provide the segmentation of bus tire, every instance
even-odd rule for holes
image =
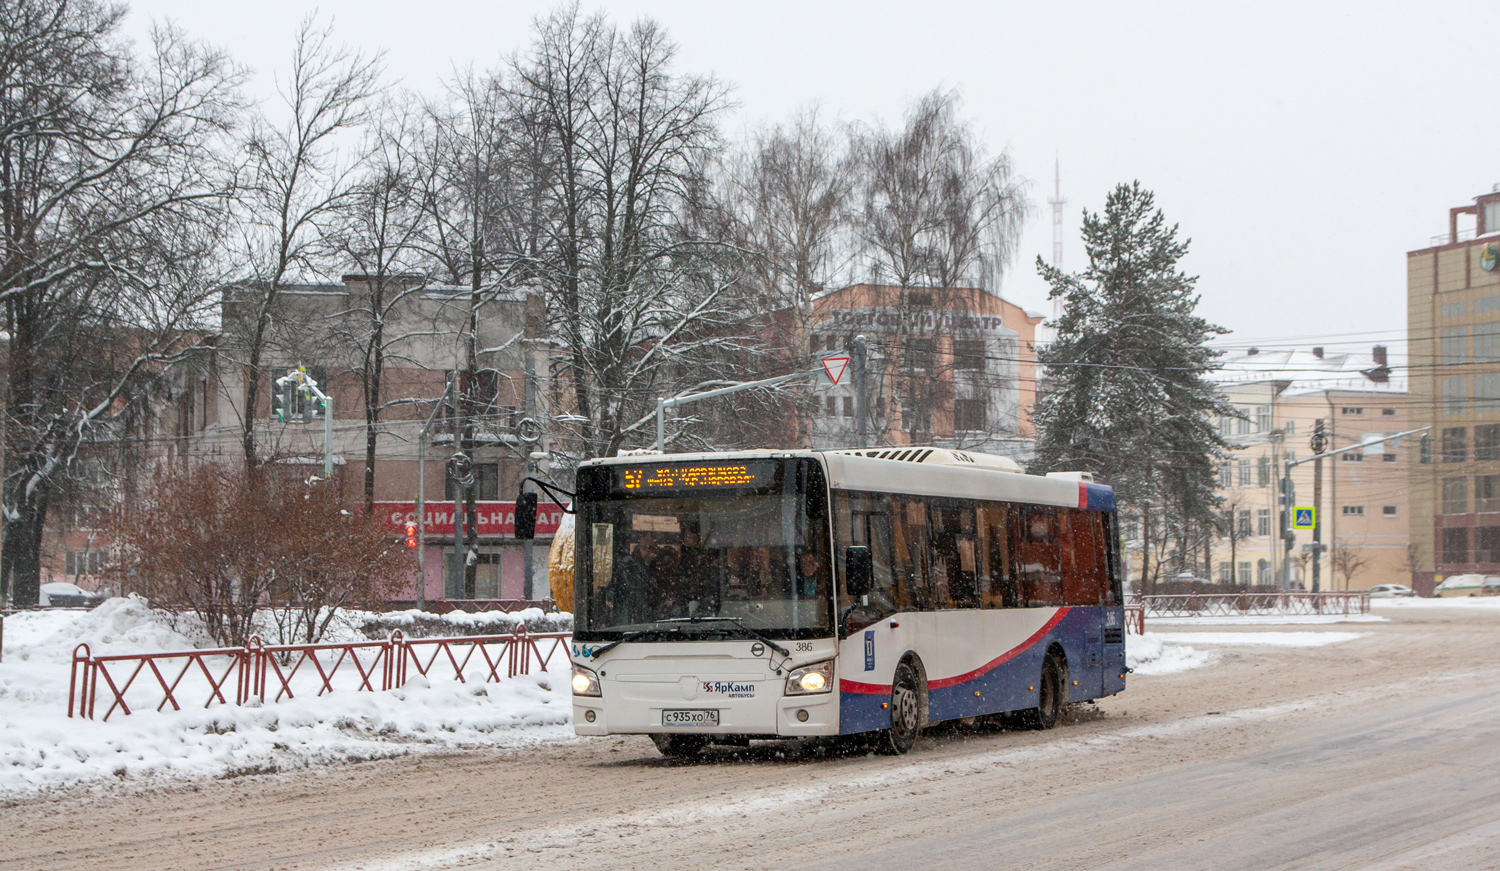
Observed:
[[[1066,667],[1061,655],[1050,651],[1044,660],[1038,686],[1038,707],[1023,712],[1023,721],[1031,728],[1041,730],[1051,729],[1057,724],[1066,700]]]
[[[916,672],[909,660],[903,660],[897,667],[893,680],[890,708],[891,726],[877,736],[876,751],[884,755],[902,755],[909,751],[913,745],[920,729],[921,717],[921,686]]]
[[[698,755],[707,743],[706,736],[673,734],[652,734],[651,739],[663,756],[671,758],[690,758]]]

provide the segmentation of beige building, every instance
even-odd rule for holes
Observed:
[[[1295,351],[1251,351],[1224,359],[1215,379],[1242,416],[1219,419],[1220,433],[1237,448],[1219,471],[1219,490],[1225,514],[1220,536],[1211,544],[1210,580],[1226,584],[1311,589],[1315,553],[1310,530],[1296,530],[1291,559],[1287,560],[1278,490],[1286,460],[1311,457],[1310,440],[1319,419],[1325,423],[1326,451],[1368,445],[1322,460],[1321,506],[1315,503],[1315,463],[1303,463],[1293,468],[1294,506],[1318,507],[1321,539],[1327,548],[1318,567],[1321,591],[1366,589],[1380,583],[1408,583],[1407,480],[1409,461],[1418,452],[1416,439],[1370,444],[1373,440],[1409,429],[1405,380],[1392,377],[1383,346],[1376,346],[1370,354],[1326,353],[1323,348]]]
[[[1408,252],[1408,321],[1412,420],[1414,426],[1431,426],[1426,461],[1414,465],[1410,483],[1412,510],[1409,520],[1413,557],[1412,585],[1423,593],[1447,576],[1467,573],[1500,574],[1500,187],[1474,198],[1474,203],[1449,209],[1448,232],[1431,240],[1431,246]]]

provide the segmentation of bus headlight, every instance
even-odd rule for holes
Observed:
[[[596,674],[590,669],[574,664],[571,685],[573,694],[579,696],[600,697],[601,693],[600,683]]]
[[[804,666],[789,673],[786,688],[787,695],[801,695],[831,692],[834,662],[830,660]]]

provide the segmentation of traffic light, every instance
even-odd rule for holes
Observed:
[[[415,548],[418,546],[417,533],[417,525],[413,522],[408,522],[405,526],[407,548]]]
[[[1427,464],[1431,462],[1431,448],[1429,434],[1424,433],[1420,438],[1419,462],[1423,464]]]
[[[273,415],[279,422],[286,423],[295,405],[295,385],[289,381],[282,384],[276,384],[272,395]]]
[[[314,404],[314,398],[309,388],[304,386],[299,389],[299,396],[302,420],[305,423],[310,423],[313,419],[315,411]]]

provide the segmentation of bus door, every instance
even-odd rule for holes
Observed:
[[[1083,510],[1060,511],[1062,524],[1064,600],[1077,611],[1085,614],[1084,633],[1084,668],[1079,677],[1080,698],[1093,698],[1103,693],[1105,648],[1104,603],[1108,581],[1102,513]]]

